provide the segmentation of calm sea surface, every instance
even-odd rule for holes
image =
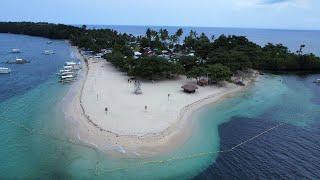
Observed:
[[[200,109],[194,117],[195,130],[191,138],[179,149],[160,156],[146,159],[126,157],[118,158],[110,157],[100,151],[78,144],[70,143],[66,134],[65,123],[61,110],[57,105],[68,90],[68,86],[60,85],[57,81],[55,74],[64,61],[71,59],[73,55],[71,47],[65,41],[55,41],[50,45],[46,45],[47,39],[18,35],[0,34],[0,62],[20,57],[31,61],[31,63],[22,65],[8,65],[4,63],[0,63],[0,66],[9,67],[13,70],[12,75],[0,75],[0,179],[16,178],[91,179],[185,179],[189,178],[200,179],[320,179],[320,120],[320,96],[320,86],[312,83],[319,75],[300,76],[290,75],[264,75],[248,90],[218,104],[211,105]],[[261,44],[269,42],[281,42],[294,50],[302,43],[307,45],[306,51],[319,54],[320,44],[320,31],[296,31],[212,28],[197,28],[198,33],[202,31],[208,34],[228,34],[247,35],[249,39]],[[146,27],[112,26],[117,30],[134,34],[143,34]],[[287,123],[229,151],[233,147],[271,128],[276,127],[283,122]],[[56,55],[48,56],[42,55],[43,49],[52,49],[56,51]],[[18,48],[22,50],[22,54],[12,54],[8,52],[13,48]],[[170,27],[173,32],[176,28]],[[191,28],[185,28],[186,32]]]

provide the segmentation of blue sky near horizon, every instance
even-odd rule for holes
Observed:
[[[199,0],[195,1],[187,0],[22,0],[2,0],[0,8],[0,21],[33,21],[37,22],[41,21],[57,23],[73,24],[128,25],[148,25],[171,26],[191,26],[214,27],[238,27],[284,29],[303,29],[320,30],[320,0]]]

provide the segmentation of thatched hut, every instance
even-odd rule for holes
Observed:
[[[201,78],[203,79],[201,79],[196,83],[200,86],[207,86],[209,83],[208,79],[207,79]]]
[[[184,92],[189,93],[195,93],[196,89],[198,89],[198,87],[196,85],[192,84],[187,84],[181,87],[184,91]]]

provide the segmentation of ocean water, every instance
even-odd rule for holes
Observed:
[[[17,95],[20,95],[49,79],[53,74],[57,72],[59,68],[63,65],[63,62],[68,60],[70,55],[70,48],[69,44],[63,41],[53,41],[53,43],[49,45],[47,43],[48,39],[42,38],[33,38],[29,36],[20,36],[9,34],[0,34],[0,67],[9,67],[13,72],[9,75],[0,75],[0,82],[1,86],[0,91],[0,102]],[[6,64],[7,61],[15,61],[16,58],[22,58],[26,60],[30,61],[30,63],[24,64]],[[48,49],[53,50],[58,53],[51,55],[46,55],[42,54],[44,50]],[[13,48],[21,49],[21,53],[13,54],[15,53],[10,53]]]
[[[221,102],[201,108],[193,117],[194,131],[190,139],[178,149],[152,158],[129,157],[124,154],[120,157],[111,157],[94,148],[86,146],[75,140],[71,140],[65,135],[67,131],[61,109],[57,106],[67,91],[69,87],[58,83],[55,74],[57,69],[67,60],[73,57],[71,48],[65,41],[54,41],[50,48],[55,48],[57,53],[53,56],[45,56],[41,54],[42,50],[47,47],[47,39],[18,35],[0,34],[1,53],[0,58],[3,62],[14,55],[7,52],[13,48],[20,48],[24,52],[18,56],[32,60],[30,64],[20,65],[9,65],[13,70],[13,74],[0,76],[0,83],[8,83],[0,88],[1,95],[0,102],[0,178],[5,179],[13,178],[54,179],[199,179],[319,179],[320,146],[318,142],[320,136],[319,129],[320,86],[312,83],[319,75],[300,76],[292,75],[265,75],[245,91]],[[258,135],[262,135],[238,147],[240,143]],[[261,134],[272,127],[276,128],[271,131]],[[233,151],[227,151],[234,147]],[[311,42],[315,44],[320,42]],[[278,127],[282,123],[286,123]]]

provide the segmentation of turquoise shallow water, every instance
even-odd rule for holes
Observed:
[[[48,64],[46,60],[37,62],[44,67],[50,66],[47,74],[40,83],[31,84],[30,88],[0,100],[0,153],[0,178],[19,178],[106,179],[167,179],[204,178],[209,177],[213,178],[248,177],[245,179],[258,178],[266,178],[260,170],[249,172],[240,167],[252,168],[247,164],[252,164],[271,174],[267,169],[272,169],[272,163],[281,165],[278,171],[274,170],[273,178],[277,177],[284,178],[283,174],[287,174],[292,171],[299,172],[300,177],[311,178],[320,177],[315,170],[318,166],[308,159],[319,160],[319,153],[311,153],[306,160],[303,155],[320,148],[312,137],[319,137],[319,131],[315,130],[320,126],[318,122],[320,115],[319,109],[320,101],[318,97],[319,87],[311,82],[318,76],[266,75],[246,91],[238,94],[234,97],[200,109],[194,121],[195,128],[192,137],[177,150],[155,157],[146,159],[123,157],[111,157],[95,149],[79,144],[70,143],[69,138],[65,136],[67,131],[61,109],[57,106],[69,88],[58,84],[55,75],[55,69],[62,65],[64,60],[70,58],[71,54],[70,47],[60,40],[61,46],[56,47],[63,49],[60,60],[53,64]],[[237,149],[231,153],[220,153],[198,154],[205,152],[214,152],[227,149],[275,125],[280,122],[288,122],[288,126],[277,129]],[[22,36],[22,40],[37,41],[45,42],[46,39]],[[300,150],[285,156],[292,148]],[[1,76],[0,80],[5,81],[13,77]],[[294,169],[296,162],[300,162],[301,165]],[[25,84],[17,80],[18,85],[25,86]],[[22,75],[31,72],[21,70]],[[277,152],[282,147],[287,147],[283,151]],[[165,161],[173,158],[177,159],[170,161]],[[282,157],[289,157],[285,161]],[[282,165],[278,162],[287,162]],[[264,157],[263,161],[258,157]],[[20,41],[18,35],[16,40]],[[244,173],[239,175],[238,171]],[[2,86],[0,90],[5,90]]]

